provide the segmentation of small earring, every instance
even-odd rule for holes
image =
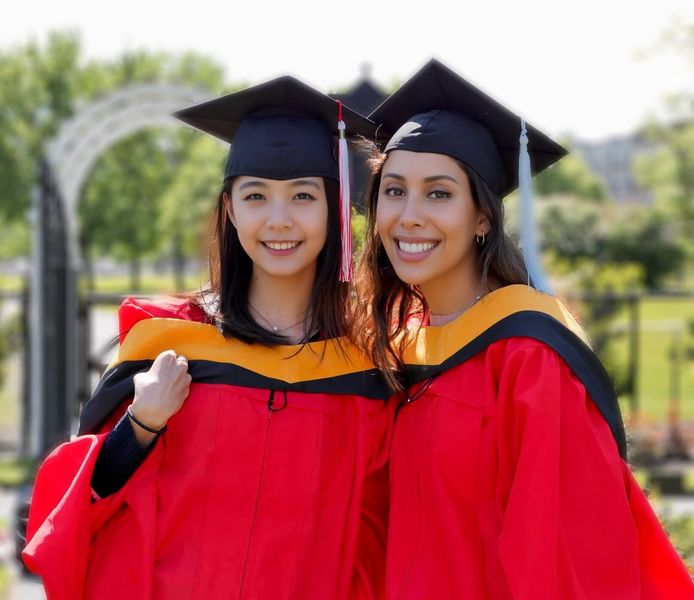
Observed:
[[[484,232],[480,235],[475,235],[475,237],[477,244],[481,246],[485,244],[486,238],[486,233]]]

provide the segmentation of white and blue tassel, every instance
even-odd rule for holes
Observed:
[[[534,202],[531,167],[528,149],[528,139],[525,121],[521,118],[521,125],[519,161],[520,222],[520,232],[521,244],[529,279],[528,284],[532,283],[536,290],[547,293],[552,293],[551,287],[543,270],[540,257],[534,210]]]

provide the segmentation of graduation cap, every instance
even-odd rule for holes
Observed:
[[[567,154],[566,149],[532,126],[438,61],[433,58],[368,116],[381,127],[390,138],[385,147],[385,152],[396,150],[443,154],[458,160],[480,176],[490,189],[502,199],[520,186],[521,198],[521,240],[529,277],[537,289],[550,292],[550,287],[541,269],[532,216],[532,175],[540,172]]]
[[[537,129],[528,125],[519,117],[438,61],[432,59],[368,116],[379,125],[390,139],[385,148],[386,152],[395,149],[444,154],[460,161],[479,175],[493,192],[504,198],[519,186],[519,155],[522,143],[520,136],[522,130],[526,130],[532,173],[537,174],[567,154],[566,150]]]
[[[223,180],[243,175],[282,180],[314,176],[334,179],[340,183],[340,208],[343,245],[341,271],[341,281],[348,281],[352,276],[349,171],[346,137],[358,135],[373,137],[376,126],[365,117],[291,76],[284,76],[177,112],[173,115],[191,126],[231,143]]]

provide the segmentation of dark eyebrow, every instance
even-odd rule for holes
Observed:
[[[422,180],[426,183],[429,183],[434,181],[443,180],[448,180],[460,185],[460,184],[456,178],[446,175],[436,175],[427,177]],[[383,175],[383,178],[392,178],[401,181],[405,181],[405,177],[399,174],[393,173],[388,173]]]
[[[402,181],[405,181],[405,177],[399,174],[395,173],[387,173],[382,176],[384,179],[387,178],[391,178]]]
[[[306,185],[314,187],[317,189],[320,189],[320,185],[316,182],[311,180],[294,180],[296,181],[292,181],[291,185],[294,187]]]
[[[239,191],[241,191],[247,188],[252,187],[267,187],[267,184],[262,181],[258,180],[252,180],[242,183],[239,187]]]
[[[429,183],[435,181],[442,180],[446,180],[451,181],[459,185],[459,184],[458,180],[451,176],[445,175],[434,175],[436,176],[431,176],[424,178],[424,182]]]

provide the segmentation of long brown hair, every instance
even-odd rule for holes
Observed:
[[[352,336],[383,374],[392,390],[404,390],[404,351],[413,338],[412,334],[419,328],[427,310],[426,300],[418,289],[400,280],[390,262],[376,228],[376,212],[382,171],[387,155],[380,152],[372,145],[369,150],[372,175],[366,199],[366,237],[356,270],[355,282],[358,299],[352,320]],[[490,229],[483,244],[476,246],[479,271],[483,289],[489,290],[516,283],[527,283],[528,277],[523,257],[519,248],[503,230],[504,210],[502,199],[495,195],[478,175],[462,163],[457,162],[469,179],[475,205],[488,218]]]
[[[225,337],[237,338],[246,342],[273,345],[291,343],[287,337],[265,329],[254,320],[249,309],[248,295],[253,267],[252,261],[241,245],[236,228],[232,224],[225,209],[224,195],[231,195],[233,179],[229,179],[220,191],[213,219],[211,241],[209,251],[210,284],[193,299],[212,316]],[[348,293],[347,285],[339,281],[341,243],[338,199],[339,189],[337,182],[324,177],[328,209],[327,237],[325,245],[317,257],[316,274],[303,329],[310,335],[317,331],[322,339],[327,340],[344,335],[346,331],[346,304]]]

